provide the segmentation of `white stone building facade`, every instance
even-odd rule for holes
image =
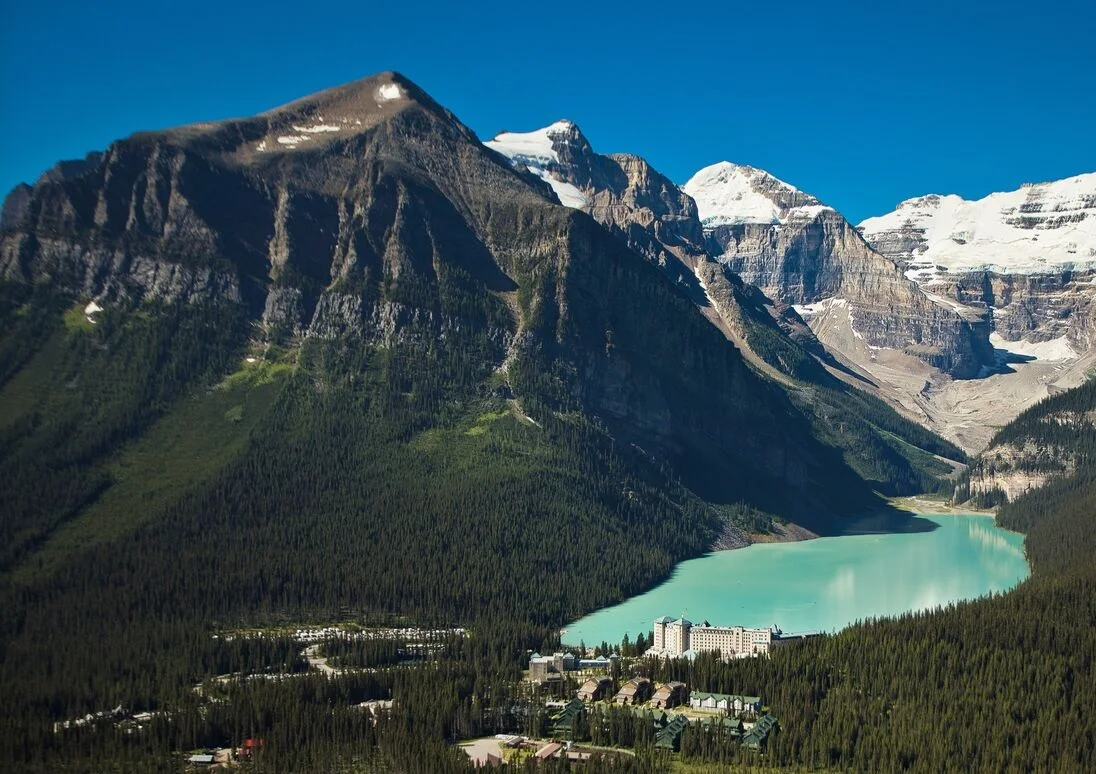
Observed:
[[[694,624],[683,617],[675,620],[665,616],[654,621],[653,645],[644,655],[667,657],[689,656],[705,652],[719,652],[723,659],[747,657],[769,653],[773,638],[773,630],[768,628],[729,627],[713,626],[707,623]]]

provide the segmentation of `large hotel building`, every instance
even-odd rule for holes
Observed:
[[[654,620],[653,645],[644,655],[668,657],[691,656],[705,652],[718,651],[723,659],[739,658],[768,653],[773,640],[774,630],[766,628],[727,627],[713,626],[708,623],[695,624],[683,618],[675,620],[665,616]]]

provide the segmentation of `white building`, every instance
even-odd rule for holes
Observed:
[[[773,630],[766,628],[728,627],[712,626],[706,621],[702,624],[694,624],[683,617],[675,620],[665,616],[654,620],[653,645],[645,654],[650,656],[673,657],[688,656],[703,652],[719,652],[723,659],[748,657],[768,653],[773,639]]]

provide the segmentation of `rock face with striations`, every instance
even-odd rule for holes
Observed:
[[[825,315],[835,302],[848,320],[852,335],[873,347],[903,350],[957,377],[972,377],[994,362],[987,324],[976,311],[961,311],[922,292],[892,261],[874,251],[841,215],[813,197],[763,171],[725,162],[701,170],[682,188],[696,200],[710,251],[719,260],[774,299],[795,305],[814,327],[813,317]]]
[[[974,202],[955,196],[928,195],[902,202],[894,212],[866,220],[858,227],[873,247],[899,264],[908,276],[929,291],[972,308],[992,311],[995,332],[1005,341],[1045,342],[1058,339],[1080,353],[1096,347],[1096,172],[1052,182],[1027,185],[1015,191],[995,193]]]
[[[807,350],[824,355],[821,345],[806,326],[784,304],[776,304],[709,255],[703,227],[693,198],[639,156],[628,154],[596,154],[579,128],[572,121],[562,120],[542,129],[525,133],[504,132],[483,144],[505,156],[515,168],[548,183],[563,204],[583,210],[636,251],[661,268],[682,293],[696,303],[706,317],[748,355],[752,355],[748,342],[751,329],[768,328],[780,336],[790,336]]]
[[[542,129],[526,133],[503,132],[483,144],[505,156],[516,169],[526,171],[547,182],[563,204],[586,212],[640,253],[666,270],[673,280],[697,292],[697,281],[692,267],[706,255],[702,231],[694,202],[671,181],[638,156],[626,154],[601,155],[594,152],[587,139],[572,121],[562,120]]]
[[[470,226],[476,204],[452,173],[462,151],[476,144],[474,134],[409,82],[391,74],[339,87],[251,118],[137,134],[82,162],[61,165],[41,178],[15,209],[0,239],[0,277],[25,283],[45,280],[109,304],[114,299],[166,302],[243,301],[269,327],[300,335],[354,334],[383,340],[404,323],[428,316],[440,330],[454,323],[443,309],[416,309],[402,297],[413,294],[411,286],[449,259],[493,290],[505,290],[513,285],[475,242]],[[480,178],[470,182],[488,190],[509,189],[515,203],[543,201],[539,192],[489,162],[474,168]],[[394,170],[431,167],[441,158],[452,166],[439,170],[437,186],[422,173],[399,176]],[[389,293],[372,293],[382,279]],[[435,235],[448,234],[444,245]]]
[[[1096,438],[1096,381],[1089,381],[1079,387],[1057,394],[1030,408],[999,432],[969,471],[969,494],[975,496],[1000,492],[1011,500],[1056,478],[1068,477],[1078,469],[1090,465],[1096,445],[1090,439]]]

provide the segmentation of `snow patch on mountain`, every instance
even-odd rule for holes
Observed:
[[[328,124],[318,124],[304,127],[295,125],[292,126],[293,130],[303,133],[310,134],[337,132],[343,128],[338,125]]]
[[[903,201],[894,212],[864,220],[858,227],[868,242],[874,245],[903,238],[911,244],[905,256],[907,277],[922,284],[931,283],[945,274],[984,270],[1005,274],[1030,274],[1071,269],[1096,268],[1096,173],[1088,173],[1056,181],[1026,185],[1015,191],[994,193],[972,202],[955,195],[930,195]]]
[[[482,143],[487,147],[507,157],[516,169],[526,169],[550,185],[563,205],[582,210],[587,204],[586,196],[575,186],[561,179],[553,170],[558,167],[560,160],[554,144],[557,140],[564,139],[574,127],[568,120],[561,120],[541,129],[526,133],[502,132],[493,139]]]
[[[574,185],[560,180],[554,177],[545,169],[541,167],[526,165],[527,169],[544,181],[551,187],[562,204],[568,207],[576,209],[583,209],[587,203],[585,195]]]
[[[831,297],[809,304],[802,305],[796,304],[792,304],[793,308],[804,320],[808,320],[813,317],[827,310],[832,306],[844,308],[848,308],[848,303],[847,299]]]
[[[378,103],[399,99],[403,97],[402,91],[398,84],[393,83],[380,86],[377,90],[375,96]]]
[[[1074,360],[1079,357],[1079,353],[1075,351],[1068,341],[1066,337],[1040,342],[1030,342],[1025,339],[1017,341],[1008,341],[995,332],[989,336],[991,345],[997,350],[1002,350],[1010,354],[1033,358],[1037,360],[1054,362]]]
[[[524,133],[502,132],[492,140],[482,143],[486,146],[508,157],[511,161],[523,163],[527,165],[544,167],[559,163],[559,157],[553,146],[554,139],[569,132],[572,126],[570,121],[562,120],[536,131]]]
[[[794,219],[805,220],[812,220],[821,214],[828,211],[833,211],[833,208],[826,205],[817,204],[790,208],[783,215],[783,222]]]

